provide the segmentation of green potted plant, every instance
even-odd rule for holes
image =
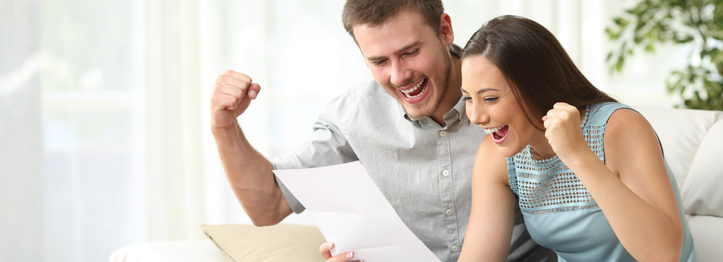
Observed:
[[[626,58],[633,56],[641,48],[647,52],[655,52],[657,45],[664,43],[672,43],[691,47],[692,53],[685,66],[670,73],[666,81],[667,93],[677,94],[682,98],[684,107],[692,109],[723,110],[723,1],[717,0],[641,0],[631,8],[625,10],[624,14],[613,18],[613,24],[606,28],[606,33],[616,47],[608,53],[607,58],[611,71],[622,71]]]

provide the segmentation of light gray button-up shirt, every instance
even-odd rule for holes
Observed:
[[[359,160],[405,224],[443,261],[457,261],[470,214],[472,168],[477,149],[485,133],[481,128],[470,123],[465,113],[465,105],[462,99],[443,117],[447,125],[441,126],[427,116],[416,120],[409,119],[401,105],[388,94],[375,81],[367,85],[354,88],[333,100],[314,126],[314,134],[312,140],[294,152],[276,157],[272,161],[275,169],[307,168],[332,165]],[[537,262],[540,254],[527,233],[518,214],[514,232],[510,258],[532,258]],[[302,212],[304,208],[292,194],[280,183],[285,198],[295,213]]]

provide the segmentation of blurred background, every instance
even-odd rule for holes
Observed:
[[[259,97],[239,120],[253,146],[269,157],[304,141],[312,132],[311,125],[327,101],[355,84],[372,79],[355,44],[341,26],[342,0],[127,0],[0,0],[0,228],[0,256],[6,261],[106,261],[112,251],[126,244],[150,241],[203,239],[200,224],[250,223],[227,185],[209,126],[209,100],[215,78],[227,68],[245,73],[263,86]],[[445,0],[446,11],[451,15],[457,43],[463,47],[470,35],[487,20],[503,14],[522,15],[540,22],[556,35],[581,70],[597,86],[623,102],[636,106],[671,107],[681,100],[666,93],[664,81],[672,68],[680,67],[691,55],[690,48],[663,45],[653,54],[630,57],[621,73],[612,74],[605,55],[614,48],[604,31],[623,10],[638,1],[617,0]],[[303,214],[290,216],[285,222],[310,224],[314,221]]]

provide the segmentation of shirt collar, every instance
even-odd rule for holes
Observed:
[[[466,109],[465,102],[462,97],[461,97],[454,107],[446,113],[443,118],[445,121],[447,126],[454,124],[459,121],[467,126],[470,122],[467,117],[465,109]],[[437,123],[428,116],[424,116],[415,119],[410,116],[405,112],[403,117],[407,120],[418,126],[422,126],[439,127]]]

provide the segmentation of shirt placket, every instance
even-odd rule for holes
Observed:
[[[451,133],[450,135],[445,128],[437,131],[437,153],[439,157],[439,169],[438,173],[440,184],[440,196],[442,205],[441,209],[446,236],[451,257],[453,261],[458,257],[461,246],[458,240],[459,236],[457,221],[457,209],[455,203],[455,196],[453,178],[453,173],[451,159],[451,150],[450,146]]]

